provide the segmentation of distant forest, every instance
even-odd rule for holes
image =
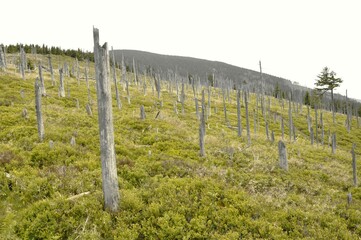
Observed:
[[[63,55],[71,57],[76,58],[79,60],[84,60],[88,59],[90,61],[94,62],[94,56],[93,52],[85,51],[82,50],[78,48],[77,50],[71,49],[62,49],[59,47],[53,47],[55,46],[49,47],[44,44],[42,46],[33,44],[27,45],[26,43],[25,45],[19,44],[13,45],[9,44],[11,45],[6,45],[5,44],[4,49],[6,49],[6,53],[19,53],[20,51],[20,46],[24,47],[25,53],[31,54],[29,53],[36,54],[34,53],[48,55],[46,54],[59,55]]]

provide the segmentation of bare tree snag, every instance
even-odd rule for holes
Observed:
[[[324,145],[324,129],[323,118],[323,114],[321,110],[320,117],[321,132],[321,144]]]
[[[279,161],[280,167],[286,171],[288,171],[288,167],[287,154],[286,147],[284,143],[280,140],[278,143],[279,157]]]
[[[90,90],[88,76],[88,68],[86,65],[85,70],[85,75],[87,88],[88,98],[88,102],[91,106],[92,103],[92,100]]]
[[[249,116],[248,105],[247,92],[245,95],[245,105],[246,117],[246,121],[247,135],[248,145],[250,145],[251,144],[250,129]]]
[[[317,106],[316,104],[314,110],[315,108],[315,139],[317,146],[318,144],[318,111]]]
[[[59,89],[59,96],[61,97],[65,97],[65,91],[64,80],[63,73],[63,69],[61,69],[63,68],[59,69],[60,80]]]
[[[117,83],[116,73],[115,64],[115,59],[113,47],[112,48],[112,63],[113,61],[112,69],[114,84],[116,96],[117,108],[120,109],[121,109],[121,103],[120,99],[119,94]]]
[[[292,114],[291,99],[291,95],[290,93],[289,102],[289,110],[288,108],[289,112],[288,110],[289,120],[289,133],[290,141],[292,141],[292,125],[293,127]]]
[[[281,118],[281,126],[282,140],[284,140],[284,120],[282,116]]]
[[[267,121],[266,122],[265,126],[266,130],[266,134],[267,140],[270,140],[269,135],[269,125]]]
[[[225,121],[228,126],[229,124],[229,123],[227,115],[226,101],[225,98],[225,92],[224,88],[222,88],[223,102],[223,106]]]
[[[186,96],[185,94],[184,83],[182,83],[181,96],[181,103],[182,107],[181,111],[183,115],[185,112],[185,100]]]
[[[26,119],[30,118],[28,116],[28,112],[26,108],[25,107],[22,111],[22,117]]]
[[[200,156],[203,157],[206,155],[205,152],[205,136],[206,132],[205,123],[205,110],[206,112],[205,105],[205,97],[204,90],[202,90],[202,110],[200,118],[199,135],[200,152]]]
[[[42,70],[42,65],[40,61],[39,60],[38,66],[39,72],[40,84],[41,92],[42,96],[46,96],[46,92],[44,80]]]
[[[208,99],[207,114],[207,118],[211,116],[211,88],[212,87],[208,86]]]
[[[332,154],[335,154],[336,148],[336,133],[333,133],[332,136]]]
[[[49,69],[51,76],[52,86],[56,85],[55,84],[54,77],[52,62],[52,60],[51,55],[49,55],[48,58],[49,65]]]
[[[76,141],[75,136],[72,136],[70,141],[70,145],[73,146],[77,145],[76,144]]]
[[[237,129],[238,137],[241,137],[242,135],[242,130],[241,113],[241,92],[238,88],[237,93]]]
[[[357,168],[356,163],[355,148],[355,144],[353,144],[351,152],[352,157],[352,161],[353,175],[353,180],[354,186],[357,186]]]
[[[25,80],[25,76],[26,62],[26,55],[23,47],[21,45],[20,50],[20,72],[23,80]]]
[[[141,105],[140,108],[140,119],[142,120],[146,119],[145,108],[144,110],[144,105]]]
[[[98,111],[99,129],[100,137],[100,147],[102,167],[102,182],[104,198],[104,209],[113,212],[117,212],[119,208],[119,202],[120,198],[119,193],[118,182],[114,141],[113,120],[111,96],[111,91],[110,82],[108,76],[108,69],[109,63],[107,42],[101,47],[99,44],[99,30],[93,27],[94,47],[94,55],[97,93]]]
[[[2,46],[0,46],[0,68],[3,72],[5,70],[6,66],[5,54],[3,50]]]
[[[39,78],[36,78],[35,85],[35,104],[37,120],[37,124],[39,141],[42,142],[44,138],[45,134],[43,120],[42,115],[41,92],[40,86],[40,82]]]
[[[88,102],[86,105],[86,109],[88,116],[92,117],[93,116],[91,106]]]
[[[134,80],[135,85],[138,85],[138,78],[136,68],[135,61],[133,57],[133,66]]]

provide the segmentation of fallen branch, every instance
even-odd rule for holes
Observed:
[[[72,196],[66,199],[69,200],[74,200],[83,196],[86,195],[90,194],[90,191],[86,192],[84,192],[74,196]]]

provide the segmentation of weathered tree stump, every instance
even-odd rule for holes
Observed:
[[[99,30],[93,27],[94,45],[94,53],[97,93],[98,113],[100,140],[100,147],[102,167],[102,182],[104,198],[104,209],[113,212],[117,212],[119,208],[119,200],[120,198],[119,193],[117,172],[114,142],[113,119],[110,82],[108,76],[108,70],[109,62],[107,42],[101,47],[99,44]]]
[[[112,48],[112,63],[113,61],[112,69],[114,84],[114,85],[116,96],[117,107],[120,111],[121,107],[121,102],[118,89],[116,73],[115,64],[115,59],[113,47]]]
[[[353,144],[351,152],[352,157],[352,161],[353,175],[353,180],[354,186],[357,186],[357,170],[356,161],[355,148],[355,144]]]
[[[143,105],[141,105],[140,108],[140,119],[142,120],[146,119],[146,115],[145,110]]]
[[[49,65],[49,69],[51,76],[52,86],[55,86],[54,76],[52,62],[51,55],[49,55],[48,58]]]
[[[289,112],[288,110],[289,120],[289,136],[291,142],[292,140],[292,128],[293,124],[292,115],[291,98],[291,96],[290,94],[289,101],[289,110],[288,108]]]
[[[284,140],[284,120],[282,116],[281,118],[281,128],[282,140]]]
[[[72,136],[70,141],[70,145],[73,146],[77,145],[76,144],[76,141],[75,136]]]
[[[41,86],[40,84],[41,92],[42,96],[46,96],[46,92],[44,80],[42,70],[42,64],[40,60],[38,64],[39,74],[40,82]]]
[[[86,109],[88,116],[92,117],[93,116],[91,106],[88,102],[86,105]]]
[[[267,121],[265,125],[267,126],[265,126],[266,128],[266,132],[267,140],[269,141],[270,140],[269,133],[269,125]]]
[[[61,69],[63,68],[59,69],[60,80],[59,89],[59,96],[61,97],[65,97],[65,89],[64,82],[63,73],[63,69]]]
[[[332,154],[335,154],[336,150],[336,133],[333,133],[332,136]]]
[[[286,171],[288,171],[288,167],[287,154],[286,147],[284,143],[280,140],[278,143],[279,157],[279,161],[280,167]]]
[[[23,80],[25,80],[25,74],[26,64],[27,66],[26,61],[26,55],[23,47],[21,45],[20,50],[20,72]]]
[[[239,137],[243,136],[242,135],[242,131],[241,114],[241,105],[240,101],[241,97],[241,93],[239,89],[237,91],[237,132]]]
[[[42,142],[44,138],[45,134],[43,121],[42,114],[42,110],[41,95],[40,82],[39,78],[36,78],[35,85],[35,104],[37,120],[37,124],[39,141]]]
[[[22,117],[26,119],[28,119],[29,118],[27,109],[25,107],[22,111]]]
[[[200,152],[200,156],[203,157],[206,155],[205,150],[205,136],[206,132],[205,123],[205,101],[204,90],[202,90],[202,110],[200,118],[199,135]]]
[[[245,94],[245,104],[246,120],[247,136],[248,145],[252,144],[251,143],[250,130],[249,115],[248,104],[247,94]]]

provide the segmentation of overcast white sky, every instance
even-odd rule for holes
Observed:
[[[134,49],[164,54],[186,56],[219,61],[258,71],[258,61],[261,60],[264,72],[298,82],[302,85],[313,87],[317,75],[326,65],[345,81],[337,91],[343,94],[347,88],[350,97],[361,99],[361,77],[359,73],[361,68],[361,0],[355,0],[200,0],[103,0],[99,1],[71,0],[52,1],[46,0],[3,0],[0,5],[0,43],[8,44],[23,43],[43,44],[65,48],[93,50],[92,25],[100,29],[100,42],[107,42],[116,49]]]

